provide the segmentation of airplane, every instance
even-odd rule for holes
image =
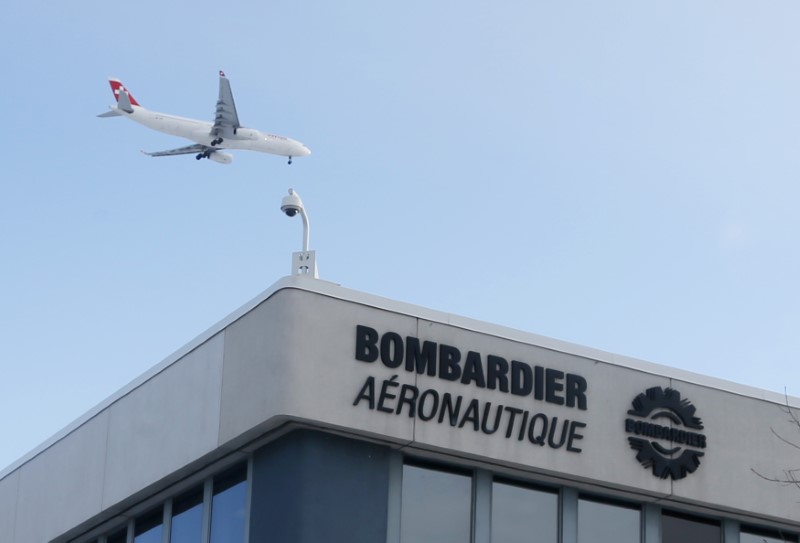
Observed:
[[[288,163],[292,165],[292,158],[311,155],[311,151],[303,144],[290,138],[263,132],[240,125],[229,81],[223,71],[219,71],[219,95],[216,105],[216,113],[214,123],[185,118],[149,110],[141,106],[119,79],[110,78],[109,83],[116,99],[116,105],[110,107],[109,111],[97,116],[103,118],[124,116],[151,129],[194,141],[193,145],[157,152],[141,152],[153,157],[194,154],[198,161],[205,158],[224,164],[230,164],[234,157],[221,149],[236,149],[256,151],[288,157]]]

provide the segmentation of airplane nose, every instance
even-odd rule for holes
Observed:
[[[307,156],[311,154],[311,152],[309,148],[304,145],[301,144],[301,155],[299,156]]]

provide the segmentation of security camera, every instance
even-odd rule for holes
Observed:
[[[295,191],[289,188],[288,195],[282,199],[281,207],[281,211],[285,213],[288,217],[292,217],[304,210],[302,201]]]
[[[293,217],[298,214],[301,216],[303,227],[303,251],[293,253],[292,264],[293,274],[309,275],[318,279],[318,275],[314,251],[309,251],[309,237],[310,227],[308,217],[300,197],[291,187],[288,191],[288,196],[283,197],[280,210],[289,217]]]

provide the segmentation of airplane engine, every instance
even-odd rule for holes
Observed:
[[[224,164],[229,164],[233,162],[233,155],[220,151],[212,151],[208,157],[210,159],[216,162]]]

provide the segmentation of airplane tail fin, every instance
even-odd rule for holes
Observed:
[[[111,88],[119,107],[125,111],[125,106],[135,105],[136,106],[140,106],[139,104],[129,91],[122,83],[119,79],[114,78],[110,78],[109,81]]]

